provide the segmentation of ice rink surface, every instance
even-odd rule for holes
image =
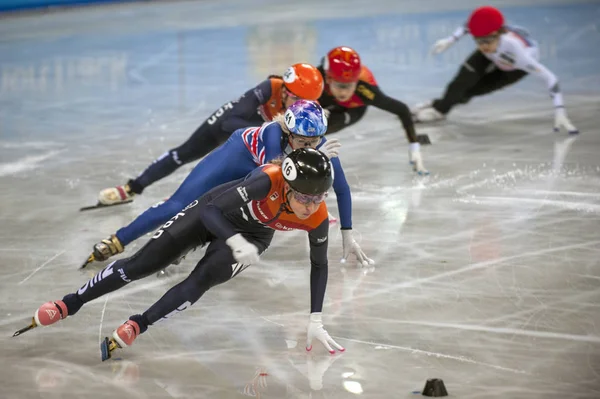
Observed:
[[[431,177],[416,177],[409,168],[404,133],[394,116],[372,109],[361,123],[336,135],[343,143],[341,158],[353,192],[354,230],[365,252],[378,263],[367,271],[352,264],[340,265],[341,239],[337,225],[331,232],[329,281],[324,312],[325,328],[348,350],[332,357],[318,343],[308,356],[303,348],[309,308],[309,267],[304,233],[280,233],[262,261],[231,281],[208,292],[195,306],[165,323],[154,325],[115,361],[101,363],[98,343],[131,314],[142,312],[193,268],[203,251],[199,250],[161,279],[152,276],[84,307],[75,317],[13,339],[12,332],[25,325],[38,305],[78,289],[92,274],[76,270],[94,244],[175,190],[193,164],[154,185],[130,205],[80,214],[78,207],[94,203],[99,189],[123,183],[165,151],[180,144],[222,103],[237,97],[271,73],[281,73],[291,62],[317,62],[329,48],[342,44],[355,46],[385,92],[411,104],[438,96],[474,45],[468,37],[439,57],[430,56],[428,47],[462,23],[477,1],[438,2],[397,0],[296,2],[222,0],[135,4],[3,17],[0,24],[0,217],[0,397],[4,399],[63,398],[344,398],[417,398],[427,378],[442,378],[452,398],[552,398],[591,399],[600,397],[600,82],[600,3],[568,1],[498,1],[510,22],[527,27],[540,43],[542,61],[559,76],[570,118],[583,134],[575,138],[552,132],[553,110],[544,83],[532,77],[508,89],[456,109],[446,122],[417,128],[432,137],[433,145],[422,148]],[[131,255],[146,240],[140,240],[125,252]]]

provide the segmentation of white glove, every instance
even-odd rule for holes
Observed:
[[[429,175],[429,172],[424,166],[420,151],[420,143],[411,143],[409,147],[409,161],[412,166],[414,171],[421,175]]]
[[[449,36],[451,37],[444,38],[437,41],[433,46],[431,50],[432,54],[438,54],[446,50],[454,44],[456,40],[453,36]]]
[[[306,350],[311,352],[312,348],[312,343],[313,339],[316,339],[322,343],[329,352],[330,354],[334,354],[335,350],[330,346],[332,345],[341,352],[345,351],[345,348],[344,348],[332,339],[328,333],[324,328],[322,322],[322,312],[314,312],[316,313],[311,313],[307,330],[307,337]]]
[[[325,154],[329,159],[333,158],[334,157],[338,157],[339,151],[340,146],[341,148],[341,144],[338,139],[332,138],[334,139],[327,140],[318,150]]]
[[[246,240],[239,232],[225,241],[227,245],[231,248],[234,257],[237,262],[244,265],[249,265],[253,264],[258,263],[259,259],[259,251],[257,247],[251,243]]]
[[[329,119],[331,112],[329,109],[324,108],[323,111],[326,118],[327,119]]]
[[[554,132],[559,132],[561,127],[567,130],[569,134],[576,134],[580,132],[576,128],[571,122],[568,117],[566,111],[564,107],[557,107],[555,110]]]
[[[371,259],[367,257],[358,244],[354,239],[352,230],[345,229],[341,230],[342,234],[343,256],[340,263],[345,263],[350,253],[354,253],[359,263],[363,266],[373,265],[375,262]]]

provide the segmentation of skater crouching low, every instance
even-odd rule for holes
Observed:
[[[193,305],[208,289],[228,281],[259,260],[259,255],[269,247],[275,231],[306,230],[309,236],[311,272],[310,280],[311,308],[307,332],[307,351],[312,349],[311,343],[316,338],[332,353],[345,350],[331,338],[323,326],[321,316],[328,275],[328,211],[324,201],[333,181],[332,167],[328,158],[318,150],[303,147],[292,152],[280,163],[276,162],[259,167],[244,178],[220,185],[208,192],[176,215],[156,232],[147,244],[131,257],[112,262],[75,292],[64,296],[62,300],[44,303],[35,313],[31,325],[16,332],[15,336],[37,326],[48,326],[77,313],[84,304],[118,289],[134,281],[151,275],[175,262],[194,248],[208,244],[206,253],[188,277],[165,293],[162,298],[141,314],[133,315],[101,343],[102,360],[109,359],[115,349],[130,346],[138,336],[159,320],[167,319]]]

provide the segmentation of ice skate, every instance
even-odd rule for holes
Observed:
[[[128,201],[131,201],[135,193],[132,192],[129,184],[123,185],[105,189],[100,192],[98,198],[98,202],[104,205],[113,205],[121,203]]]
[[[88,206],[80,208],[80,211],[83,211],[112,206],[126,204],[132,202],[135,194],[130,188],[129,184],[125,184],[125,185],[108,188],[101,191],[98,196],[98,201],[96,205]]]
[[[418,173],[416,174],[423,175],[429,175],[429,171],[424,167],[423,161],[421,155],[420,150],[416,149],[411,149],[413,150],[409,150],[409,162],[412,166],[414,171]]]
[[[416,107],[411,108],[410,111],[413,115],[419,112],[420,110],[432,107],[433,101],[434,100],[429,100],[424,102],[418,103],[414,106]]]
[[[88,257],[86,261],[82,264],[80,268],[84,268],[90,263],[97,261],[104,261],[108,259],[113,256],[123,252],[124,248],[117,237],[115,235],[111,235],[111,236],[107,238],[102,240],[98,243],[94,245],[92,253]]]
[[[431,106],[419,109],[412,113],[414,123],[423,123],[440,121],[445,119],[445,115],[441,113]]]
[[[431,141],[428,135],[426,134],[418,134],[416,135],[417,141],[420,145],[430,145],[431,143]]]
[[[61,300],[44,303],[35,312],[30,325],[19,330],[13,334],[13,337],[18,336],[38,326],[48,326],[57,322],[62,319],[66,318],[68,315],[67,305]]]
[[[113,333],[111,338],[107,337],[104,340],[101,344],[101,349],[102,361],[109,360],[112,356],[112,352],[118,348],[125,348],[131,346],[136,338],[140,333],[140,328],[137,322],[132,320],[128,320],[116,329]]]

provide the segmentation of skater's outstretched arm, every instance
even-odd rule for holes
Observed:
[[[555,74],[533,57],[520,46],[515,46],[511,49],[515,54],[515,68],[519,69],[534,75],[543,80],[548,88],[555,107],[564,107],[562,95],[560,91],[558,79]]]
[[[352,197],[350,188],[345,176],[339,157],[335,157],[330,160],[332,164],[334,172],[334,176],[333,188],[336,195],[340,217],[340,221],[342,229],[352,229]],[[324,138],[323,143],[326,141]]]
[[[311,269],[310,285],[311,293],[311,313],[316,312],[321,312],[322,310],[328,275],[328,261],[327,257],[328,243],[328,235],[329,225],[328,220],[324,220],[319,226],[309,232],[310,255]]]
[[[433,54],[438,54],[446,50],[468,33],[469,33],[468,28],[466,23],[459,27],[454,31],[452,35],[438,40],[433,46],[431,50]]]
[[[350,188],[345,176],[339,157],[335,157],[330,159],[334,172],[334,177],[333,186],[337,199],[342,235],[343,255],[342,262],[346,261],[350,254],[354,254],[359,264],[365,266],[375,263],[372,259],[368,258],[354,238],[352,228],[352,197]],[[324,137],[323,142],[326,141]]]
[[[579,133],[568,117],[564,108],[563,98],[556,75],[541,63],[529,52],[522,45],[516,45],[517,41],[507,41],[508,50],[514,54],[514,67],[521,70],[537,76],[545,82],[554,105],[555,109],[555,115],[554,130],[557,131],[561,128],[565,129],[571,134]]]
[[[328,276],[327,252],[328,240],[328,220],[326,219],[317,227],[309,232],[310,253],[311,265],[310,285],[311,293],[311,312],[307,332],[306,351],[312,350],[312,343],[315,339],[321,342],[330,353],[335,353],[334,347],[341,352],[346,350],[335,341],[331,337],[324,328],[322,322],[322,311]]]
[[[467,25],[467,22],[464,22],[466,23],[456,28],[451,37],[456,41],[460,40],[461,38],[469,32]]]
[[[369,84],[361,81],[357,90],[362,91],[367,98],[369,98],[369,104],[398,116],[404,128],[409,143],[418,143],[413,120],[409,107],[403,102],[388,96],[379,88],[379,86]]]

